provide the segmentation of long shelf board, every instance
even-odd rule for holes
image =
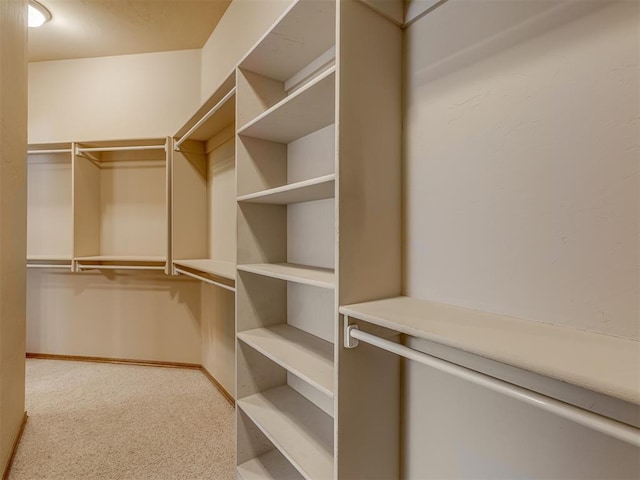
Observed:
[[[327,395],[333,398],[333,380],[334,374],[333,351],[333,345],[328,342],[297,328],[284,324],[263,328],[259,328],[237,333],[238,338],[276,363],[313,386]]]
[[[184,267],[204,273],[209,275],[221,277],[233,280],[236,278],[236,267],[234,263],[210,259],[189,259],[185,260],[174,260],[175,265]]]
[[[86,262],[96,262],[98,261],[107,262],[166,262],[166,257],[162,256],[102,256],[86,256],[76,257],[73,259],[81,263]]]
[[[606,335],[507,316],[405,297],[387,299],[339,307],[340,313],[416,337],[425,339],[497,361],[640,405],[640,342]]]
[[[335,197],[335,174],[332,174],[298,182],[259,192],[248,194],[238,197],[239,202],[274,204],[286,205],[291,204],[326,199]]]
[[[333,419],[319,408],[288,386],[282,386],[238,400],[237,405],[256,425],[306,479],[327,479],[333,477]]]
[[[243,480],[301,480],[304,478],[278,450],[272,450],[272,451],[243,463],[238,468],[238,472]]]
[[[175,136],[176,139],[187,139],[201,141],[206,141],[228,125],[234,123],[235,119],[235,71],[232,71],[217,89],[180,129]]]
[[[335,2],[299,1],[293,3],[257,43],[239,64],[240,68],[244,68],[264,76],[283,82],[287,80],[335,44],[336,30],[336,13]]]
[[[280,143],[287,144],[335,122],[335,65],[315,79],[278,103],[238,130],[238,134]]]
[[[273,264],[258,264],[238,265],[238,270],[261,275],[269,277],[324,288],[335,289],[335,273],[333,269],[307,266],[288,263],[275,263]]]

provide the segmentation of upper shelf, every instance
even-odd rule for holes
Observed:
[[[75,260],[79,262],[140,262],[147,263],[162,262],[166,262],[166,257],[160,256],[109,256],[100,255],[96,256],[87,256],[75,257]]]
[[[234,263],[223,261],[208,259],[189,259],[187,260],[174,260],[175,265],[184,267],[210,275],[226,278],[234,281],[236,277],[236,267]]]
[[[258,192],[248,194],[238,197],[239,202],[274,204],[285,205],[331,198],[335,198],[335,174],[330,174],[324,176],[298,182]]]
[[[334,370],[333,359],[333,345],[328,342],[306,332],[286,324],[282,324],[264,328],[259,328],[236,333],[238,338],[276,363],[304,380],[327,395],[332,397],[334,392],[333,385]]]
[[[336,31],[336,6],[335,2],[305,0],[299,0],[292,4],[271,29],[261,38],[257,44],[239,64],[240,68],[246,69],[267,77],[284,82],[335,45]]]
[[[640,404],[640,342],[626,339],[485,312],[405,297],[387,299],[339,307],[340,313],[416,337],[425,339],[497,361],[636,404]]]
[[[176,143],[177,148],[184,140],[207,141],[226,127],[233,124],[235,120],[235,72],[232,72],[212,95],[182,127],[175,135]]]
[[[335,288],[335,273],[333,269],[314,267],[289,263],[266,263],[264,264],[258,264],[238,265],[238,270],[287,281],[310,285],[322,288],[332,289]]]
[[[335,65],[306,85],[287,97],[254,119],[238,130],[238,134],[280,143],[287,144],[295,140],[335,122]]]

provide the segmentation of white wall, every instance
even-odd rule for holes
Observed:
[[[201,67],[201,101],[204,102],[227,76],[244,56],[293,1],[294,0],[234,0],[230,5],[205,45],[202,50]]]
[[[60,271],[30,270],[28,276],[27,329],[27,352],[34,353],[87,356],[200,364],[200,336],[201,302],[199,282],[170,277],[154,272],[67,273]]]
[[[433,11],[406,30],[405,197],[405,293],[411,296],[624,337],[639,339],[639,206],[638,147],[639,85],[638,2],[547,2],[453,1]]]
[[[193,113],[200,103],[200,49],[157,53],[30,63],[29,68],[29,143],[110,139],[161,137],[173,135]]]
[[[407,295],[634,339],[639,337],[639,175],[639,11],[637,2],[449,1],[406,29],[404,200],[404,291]],[[403,478],[638,478],[639,449],[409,361],[404,376]],[[610,403],[606,408],[615,416],[623,412]],[[412,341],[409,346],[422,350],[421,342]]]
[[[25,374],[24,366],[25,338],[25,276],[26,242],[26,165],[25,156],[27,120],[26,61],[26,0],[2,0],[0,4],[0,220],[2,227],[0,231],[0,472],[4,472],[20,428],[25,410],[24,396]]]

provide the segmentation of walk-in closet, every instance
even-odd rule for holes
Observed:
[[[24,402],[24,357],[27,362],[27,392],[46,392],[56,374],[69,383],[70,402],[82,402],[76,379],[102,376],[116,362],[122,383],[89,382],[116,410],[99,422],[115,428],[110,437],[156,437],[130,419],[126,431],[116,425],[129,412],[121,406],[135,400],[149,407],[159,395],[158,410],[178,419],[164,435],[174,438],[185,478],[348,480],[389,479],[636,479],[640,477],[640,3],[630,0],[403,0],[244,0],[132,2],[117,7],[108,1],[43,0],[45,24],[29,33],[28,56],[16,58],[5,42],[26,40],[26,28],[8,28],[31,1],[0,1],[0,61],[26,62],[21,91],[29,99],[22,144],[7,124],[10,86],[20,84],[5,66],[0,67],[0,154],[0,185],[16,180],[0,199],[25,208],[2,209],[0,240],[0,299],[9,277],[27,286],[14,296],[17,324],[0,318],[0,339],[8,331],[17,338],[6,354],[0,340],[0,390],[5,464],[17,455],[14,480],[29,479],[29,459],[35,428],[45,423],[38,403],[32,422]],[[124,471],[94,463],[95,478],[161,478],[172,449],[149,439],[149,461],[125,456],[145,451],[144,442],[121,452]],[[87,35],[86,53],[53,53],[47,42],[70,42],[74,14],[95,19],[75,41]],[[110,51],[94,41],[97,31],[123,26]],[[3,375],[12,381],[11,408],[5,406]],[[68,375],[55,364],[44,374],[45,361],[76,365]],[[155,41],[135,32],[144,28],[162,30]],[[90,449],[81,462],[100,461]]]

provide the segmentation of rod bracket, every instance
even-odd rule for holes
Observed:
[[[358,324],[348,324],[349,317],[345,316],[344,340],[344,344],[345,348],[351,349],[355,348],[359,345],[359,341],[355,338],[350,335],[353,330],[359,330]]]

